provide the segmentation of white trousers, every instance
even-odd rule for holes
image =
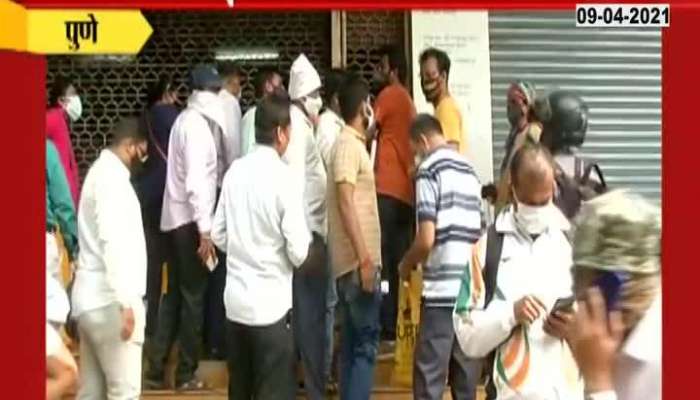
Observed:
[[[78,318],[78,327],[80,335],[80,363],[81,385],[77,398],[79,400],[139,400],[141,389],[143,332],[144,328],[143,317],[144,309],[134,310],[135,318],[135,328],[131,339],[125,342],[121,338],[122,321],[119,305],[114,304],[109,306],[81,314]]]

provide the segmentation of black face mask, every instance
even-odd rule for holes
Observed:
[[[521,111],[519,108],[515,107],[508,107],[507,112],[508,119],[511,126],[512,127],[519,127],[520,125],[521,120],[523,116]]]
[[[421,83],[422,92],[428,101],[433,101],[438,97],[440,90],[440,83],[441,83],[439,79],[435,79],[433,80],[422,80]]]

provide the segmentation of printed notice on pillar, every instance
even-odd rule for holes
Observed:
[[[433,113],[433,106],[427,103],[421,89],[421,84],[418,75],[420,70],[419,59],[421,52],[430,47],[435,47],[446,52],[451,60],[451,67],[448,86],[452,95],[457,101],[461,109],[467,148],[466,155],[472,161],[483,183],[490,182],[493,178],[492,141],[491,100],[488,13],[479,11],[450,12],[432,11],[412,11],[412,20],[413,92],[417,111]]]

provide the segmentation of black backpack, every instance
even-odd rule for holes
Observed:
[[[490,303],[496,293],[497,279],[504,238],[503,233],[499,233],[496,229],[495,222],[489,226],[487,233],[487,239],[485,263],[482,273],[484,284],[485,299],[484,308]],[[495,350],[486,357],[487,364],[486,373],[487,377],[486,388],[486,400],[495,400],[497,395],[496,389],[491,375],[493,365],[495,358]]]
[[[587,201],[607,191],[607,186],[604,177],[600,168],[596,163],[586,161],[578,157],[574,157],[574,175],[570,176],[565,173],[560,165],[556,165],[555,178],[557,186],[557,192],[554,198],[554,203],[569,220],[575,217],[584,201]],[[590,179],[592,171],[595,171],[598,177],[598,181]]]

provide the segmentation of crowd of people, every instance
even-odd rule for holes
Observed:
[[[296,367],[301,364],[305,397],[324,400],[337,380],[341,400],[365,400],[371,397],[378,354],[396,343],[399,291],[415,270],[422,273],[420,324],[414,352],[413,397],[420,400],[440,400],[448,386],[454,399],[476,399],[477,385],[485,381],[489,399],[660,399],[660,216],[658,208],[632,192],[609,190],[599,166],[576,155],[586,134],[588,109],[577,95],[559,90],[543,96],[528,82],[515,82],[507,92],[510,134],[505,144],[506,154],[496,183],[482,183],[468,157],[464,117],[449,89],[450,58],[444,51],[430,47],[420,55],[420,85],[435,113],[418,115],[406,86],[406,60],[398,47],[384,47],[371,84],[354,72],[332,69],[322,76],[302,53],[292,64],[286,89],[280,70],[260,70],[255,77],[256,101],[244,114],[241,109],[242,71],[236,64],[198,65],[190,72],[190,95],[182,110],[173,81],[164,77],[150,87],[143,114],[122,119],[111,131],[111,144],[101,152],[80,184],[69,128],[81,115],[81,100],[71,79],[56,77],[50,92],[46,119],[47,273],[47,398],[55,399],[75,389],[79,400],[138,399],[143,389],[167,389],[166,365],[176,342],[178,350],[174,386],[181,392],[207,387],[196,374],[204,344],[209,357],[228,360],[229,399],[295,399],[298,387]],[[79,368],[58,335],[79,342]],[[496,221],[486,221],[484,209],[495,205]],[[340,327],[340,345],[334,345],[334,326]]]

